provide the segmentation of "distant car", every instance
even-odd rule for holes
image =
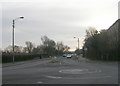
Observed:
[[[75,53],[73,54],[71,55],[73,56],[77,56],[77,54]]]
[[[66,54],[68,55],[65,57],[70,58],[73,56],[71,54]]]
[[[68,54],[63,54],[63,57],[66,57],[67,55]]]

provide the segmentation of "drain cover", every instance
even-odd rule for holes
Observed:
[[[97,70],[87,69],[63,69],[65,70],[61,70],[58,72],[62,73],[75,74],[80,74],[93,73],[101,72],[101,70]]]

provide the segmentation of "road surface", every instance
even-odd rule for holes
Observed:
[[[4,64],[3,67],[3,84],[118,84],[118,66],[117,62],[107,62],[93,61],[85,59],[81,57],[79,57],[79,61],[76,59],[72,59],[74,58],[69,59],[62,57],[56,57],[58,58],[53,59],[55,58],[50,59],[46,59],[40,60],[42,59],[32,61],[20,62],[14,64],[10,63]]]

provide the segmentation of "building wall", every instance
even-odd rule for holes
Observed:
[[[110,47],[110,49],[114,50],[114,49],[118,48],[118,43],[120,34],[117,33],[119,33],[118,29],[119,31],[120,19],[119,19],[111,26],[110,27],[108,30],[108,39],[109,37],[108,41],[109,39],[108,44]]]

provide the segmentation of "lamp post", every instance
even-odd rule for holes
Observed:
[[[78,39],[78,50],[79,48],[79,38],[75,37],[73,37]]]
[[[13,52],[13,64],[15,60],[14,57],[14,33],[15,25],[15,21],[19,19],[23,19],[25,17],[20,16],[22,17],[20,17],[13,19],[12,23],[13,22],[12,28],[13,26],[13,30],[12,33],[13,31],[12,36],[13,39],[12,40]]]

